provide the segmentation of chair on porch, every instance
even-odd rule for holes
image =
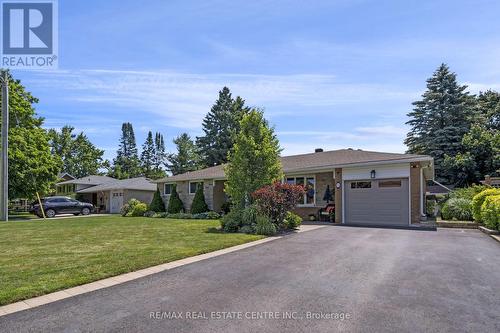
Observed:
[[[323,208],[322,208],[318,211],[318,215],[317,217],[318,221],[330,221],[331,214],[335,212],[335,204],[331,203],[329,204],[328,204]]]

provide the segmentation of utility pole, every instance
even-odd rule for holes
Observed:
[[[2,98],[2,113],[1,117],[2,121],[1,126],[1,145],[0,168],[0,221],[8,221],[8,140],[9,118],[9,103],[8,96],[9,92],[8,87],[8,72],[3,69],[0,79]]]

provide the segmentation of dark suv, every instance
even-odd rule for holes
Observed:
[[[77,200],[66,197],[58,196],[48,197],[42,199],[42,203],[45,214],[45,216],[51,218],[58,214],[90,215],[94,208],[93,204],[81,202]],[[40,217],[43,217],[42,212],[40,209],[40,206],[38,202],[34,202],[30,211]]]

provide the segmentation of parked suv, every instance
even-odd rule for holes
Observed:
[[[77,200],[66,197],[58,196],[48,197],[41,199],[42,203],[45,214],[45,216],[51,218],[58,214],[90,215],[94,208],[93,204],[81,202]],[[31,212],[42,218],[43,216],[40,207],[39,202],[32,203]]]

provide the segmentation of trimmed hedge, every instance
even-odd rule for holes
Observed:
[[[163,201],[161,197],[161,193],[160,193],[159,189],[157,189],[153,197],[152,201],[150,205],[150,211],[153,211],[158,213],[163,212],[165,212],[165,206]]]
[[[473,197],[472,204],[473,215],[474,219],[478,222],[482,222],[481,213],[481,209],[482,205],[487,197],[489,196],[500,195],[500,189],[492,188],[484,190],[483,191]]]
[[[184,206],[176,190],[176,185],[173,185],[172,192],[170,196],[167,212],[170,214],[174,214],[179,213],[184,211]]]
[[[205,200],[203,186],[199,184],[198,185],[196,191],[191,207],[191,213],[193,214],[197,214],[207,212],[209,211],[208,205],[207,205]]]
[[[487,196],[484,201],[481,207],[481,219],[488,228],[495,230],[500,230],[500,195],[495,195],[493,196]]]

